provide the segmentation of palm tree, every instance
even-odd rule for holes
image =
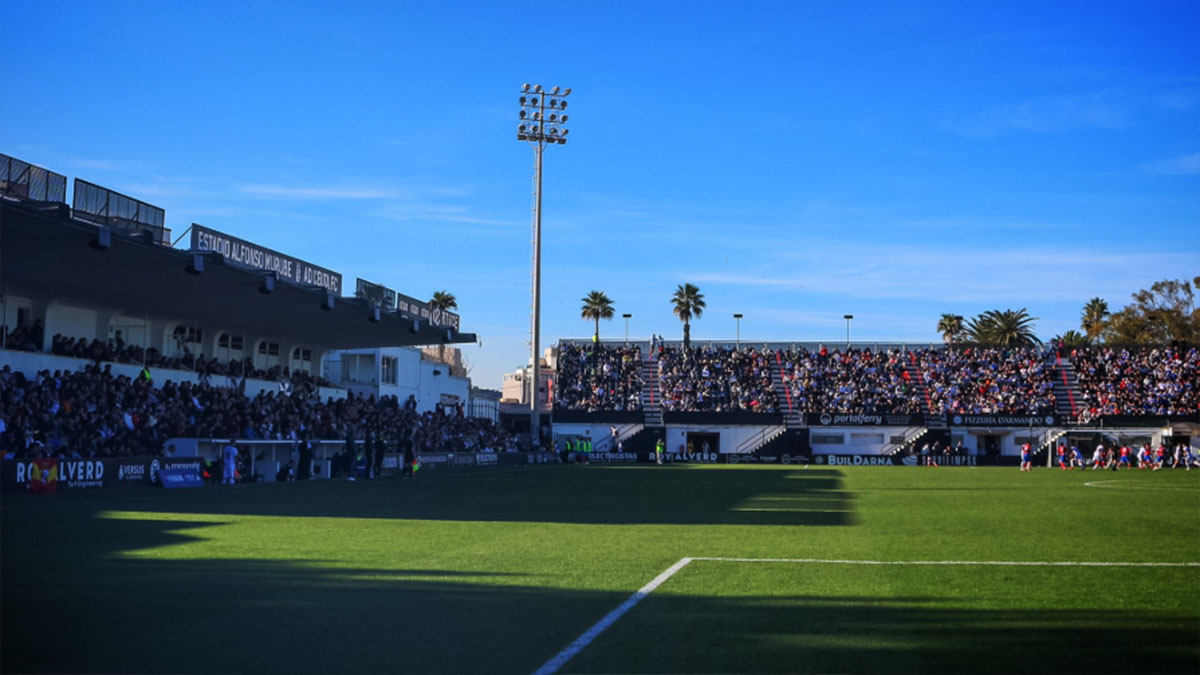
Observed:
[[[1099,297],[1095,297],[1088,301],[1082,310],[1081,319],[1081,327],[1089,340],[1097,338],[1103,330],[1110,312],[1106,301]]]
[[[690,318],[700,318],[706,305],[702,295],[697,287],[689,283],[685,283],[678,286],[671,300],[673,307],[673,312],[684,324],[684,346],[686,350],[690,345]]]
[[[612,302],[603,291],[594,290],[582,299],[581,318],[585,320],[595,320],[595,331],[592,344],[599,344],[599,323],[600,319],[612,320],[614,313]]]
[[[989,310],[972,319],[966,330],[969,339],[976,343],[1000,346],[1030,346],[1042,344],[1033,332],[1033,325],[1037,318],[1029,316],[1026,309],[1017,310]]]
[[[1072,329],[1055,338],[1058,341],[1066,348],[1072,348],[1085,347],[1091,345],[1091,339],[1078,331]]]
[[[963,317],[949,313],[944,313],[939,320],[937,327],[937,331],[941,333],[945,342],[952,344],[960,337],[964,330]]]
[[[428,303],[431,310],[447,311],[458,307],[456,298],[452,293],[445,291],[435,291]],[[445,342],[439,343],[438,356],[438,360],[445,364]]]

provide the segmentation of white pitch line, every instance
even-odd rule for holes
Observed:
[[[734,562],[795,563],[897,566],[1012,566],[1099,567],[1200,567],[1200,562],[1124,562],[1054,561],[885,561],[863,560],[825,559],[728,558],[716,557],[695,557],[690,560],[701,561]]]
[[[623,603],[590,628],[578,638],[537,670],[533,675],[551,675],[586,646],[630,609],[694,559],[686,557],[681,559],[631,596]]]
[[[552,675],[604,631],[638,603],[685,566],[694,561],[717,562],[823,564],[891,566],[1036,566],[1063,567],[1200,567],[1200,562],[1122,562],[1070,561],[878,561],[874,560],[765,558],[699,557],[684,557],[640,589],[618,607],[604,617],[536,671],[533,675]]]
[[[1084,482],[1084,485],[1088,487],[1115,489],[1143,490],[1160,491],[1178,491],[1195,492],[1195,488],[1184,487],[1162,486],[1146,486],[1138,485],[1130,481],[1108,480]]]

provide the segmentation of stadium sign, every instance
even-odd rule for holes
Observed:
[[[275,273],[279,279],[297,284],[322,287],[335,295],[341,295],[342,276],[338,273],[238,238],[193,223],[191,230],[191,251],[217,252],[228,262],[238,266]]]
[[[805,419],[810,427],[817,426],[926,426],[925,415],[917,414],[853,413],[808,413]]]
[[[432,325],[446,328],[459,329],[460,319],[458,315],[450,311],[433,308],[427,303],[422,302],[405,295],[396,293],[396,309],[411,316],[427,321]]]
[[[984,414],[953,414],[948,416],[948,422],[952,426],[1006,427],[1054,426],[1058,424],[1058,418],[1053,414],[1041,415],[1006,415]]]
[[[665,462],[698,463],[717,463],[719,458],[718,453],[708,452],[686,452],[678,453],[667,452],[662,455]],[[654,457],[653,452],[647,455],[648,461],[652,461]]]
[[[588,461],[600,463],[630,463],[639,461],[639,457],[638,453],[615,452],[594,452],[588,454]]]
[[[914,455],[902,458],[893,456],[871,455],[814,455],[813,462],[818,465],[841,466],[891,466],[895,465],[918,466],[918,461]]]

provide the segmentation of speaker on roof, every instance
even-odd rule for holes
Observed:
[[[184,269],[188,274],[195,275],[199,275],[203,273],[204,269],[204,255],[196,251],[192,256],[192,262]]]
[[[92,248],[102,251],[109,249],[111,247],[112,235],[111,230],[106,227],[100,227],[97,232],[97,236],[90,241],[89,243]]]

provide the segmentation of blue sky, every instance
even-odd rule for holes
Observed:
[[[532,150],[514,137],[521,83],[571,86],[571,143],[546,150],[544,192],[543,342],[591,334],[579,315],[580,299],[594,288],[608,292],[618,313],[601,334],[620,338],[629,311],[633,336],[682,334],[668,299],[682,281],[700,285],[709,307],[692,328],[696,339],[731,339],[738,311],[744,340],[844,340],[847,313],[852,313],[854,339],[936,341],[939,314],[1028,308],[1043,339],[1077,327],[1083,302],[1098,295],[1116,309],[1156,280],[1200,275],[1200,2],[365,2],[0,2],[0,151],[161,205],[176,236],[194,221],[341,272],[350,288],[358,276],[422,299],[443,288],[457,295],[464,324],[483,341],[465,350],[476,384],[492,387],[529,357]]]

